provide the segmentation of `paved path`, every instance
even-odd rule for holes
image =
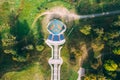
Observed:
[[[49,62],[49,64],[51,67],[51,80],[60,80],[60,69],[63,62],[62,57],[61,59],[60,52],[62,47],[60,46],[63,45],[65,43],[65,39],[60,37],[61,35],[63,38],[63,32],[66,30],[66,26],[60,21],[55,19],[53,20],[48,24],[48,28],[47,28],[50,34],[49,35],[47,40],[46,41],[47,45],[52,49],[51,53],[51,57],[48,62]],[[57,32],[56,30],[57,28]]]

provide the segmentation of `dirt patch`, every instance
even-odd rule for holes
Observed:
[[[82,66],[82,65],[84,61],[84,59],[85,61],[88,56],[88,50],[86,44],[83,44],[80,49],[81,49],[82,53],[82,55],[79,60],[79,65]]]
[[[49,33],[48,32],[46,28],[46,26],[47,26],[49,21],[52,19],[59,19],[67,23],[68,22],[70,22],[74,20],[78,19],[78,16],[75,12],[75,10],[69,10],[64,7],[55,7],[51,8],[51,9],[46,11],[46,12],[41,13],[37,15],[32,24],[32,29],[33,29],[37,21],[40,17],[45,16],[42,21],[42,25],[43,31],[45,34],[45,35]]]
[[[70,11],[64,7],[55,7],[43,13],[47,16],[45,16],[42,23],[45,24],[43,23],[47,23],[52,19],[56,19],[54,18],[59,19],[60,19],[66,22],[68,22],[72,21],[76,19],[78,19],[78,15],[76,14],[74,10],[70,10]]]

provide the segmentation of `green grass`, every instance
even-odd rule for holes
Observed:
[[[72,70],[71,69],[70,74],[69,80],[77,80],[78,76],[78,73]]]
[[[33,63],[23,68],[22,70],[18,71],[9,72],[5,74],[2,78],[2,80],[44,80],[44,76],[43,78],[44,74],[42,71],[42,69],[43,69],[39,63],[40,62],[35,62],[37,63]]]
[[[60,0],[58,1],[52,1],[48,2],[47,0],[24,0],[23,3],[20,3],[20,1],[16,0],[15,1],[16,4],[15,5],[17,8],[19,4],[19,8],[22,7],[22,9],[20,13],[20,16],[19,17],[21,21],[26,20],[27,20],[28,24],[31,26],[32,23],[37,14],[39,14],[49,9],[53,7],[63,6],[69,9],[75,8],[68,3]],[[40,10],[37,9],[40,8]]]
[[[30,27],[32,23],[35,17],[35,16],[38,12],[37,6],[38,8],[40,4],[41,5],[42,4],[44,0],[43,1],[41,0],[24,0],[22,7],[22,11],[20,12],[20,16],[19,17],[20,21],[27,20],[27,21]]]

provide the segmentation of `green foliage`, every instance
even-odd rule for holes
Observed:
[[[104,33],[104,29],[102,28],[97,28],[93,30],[96,32],[96,35],[97,33],[100,38]]]
[[[117,74],[116,72],[108,72],[107,74],[114,78],[118,75]]]
[[[39,62],[35,62],[37,63],[33,63],[24,67],[21,67],[23,68],[19,71],[14,71],[6,73],[2,78],[2,80],[7,80],[5,79],[10,80],[36,80],[36,79],[40,80],[44,80],[44,76],[43,78],[44,74],[43,76],[44,73],[42,73],[42,68],[40,64],[39,66]]]
[[[108,71],[116,71],[118,67],[118,65],[112,60],[107,60],[106,62],[105,60],[104,68]]]
[[[15,55],[16,53],[16,52],[13,48],[16,43],[15,40],[17,38],[12,35],[8,33],[4,33],[6,34],[3,34],[2,39],[2,47],[4,51],[4,53],[9,54]]]
[[[80,28],[80,32],[84,34],[85,35],[89,35],[91,31],[91,25],[86,25]]]
[[[96,13],[107,12],[117,10],[119,10],[120,6],[119,4],[120,2],[119,0],[103,0],[105,1],[101,0],[88,0],[84,1],[86,0],[81,0],[77,8],[78,13],[83,14],[89,14]]]
[[[25,56],[21,56],[17,54],[16,53],[13,57],[12,55],[12,59],[15,61],[20,62],[26,62],[28,60],[29,56],[29,54],[28,54]]]
[[[34,49],[33,45],[29,44],[31,45],[27,45],[25,48],[28,50],[33,50]]]
[[[118,48],[113,49],[113,53],[119,55],[120,55],[120,47]]]
[[[14,45],[16,43],[13,41],[17,38],[12,35],[7,33],[3,35],[2,41],[2,45],[5,47],[12,45]]]
[[[89,75],[86,75],[83,80],[106,80],[106,78],[105,77],[101,75],[91,74],[89,72]],[[108,80],[108,79],[107,78],[107,80]]]
[[[38,51],[42,51],[44,48],[44,46],[42,45],[36,45],[36,50]]]
[[[12,50],[4,50],[4,53],[8,54],[12,53],[11,54],[15,55],[16,53],[16,51]]]
[[[4,2],[2,5],[2,9],[5,10],[9,10],[10,6],[9,2]]]
[[[114,24],[115,26],[120,27],[120,16],[118,16],[118,21],[115,21]]]

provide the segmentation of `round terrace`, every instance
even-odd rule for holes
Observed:
[[[50,21],[48,25],[48,31],[52,34],[56,35],[60,34],[64,34],[63,33],[66,29],[66,27],[64,23],[59,20],[55,19],[54,19]]]
[[[62,22],[56,19],[54,19],[50,21],[47,27],[48,30],[50,34],[49,35],[47,41],[52,44],[56,43],[55,44],[57,43],[60,44],[60,43],[64,43],[65,41],[63,33],[65,32],[66,28],[65,24]]]

